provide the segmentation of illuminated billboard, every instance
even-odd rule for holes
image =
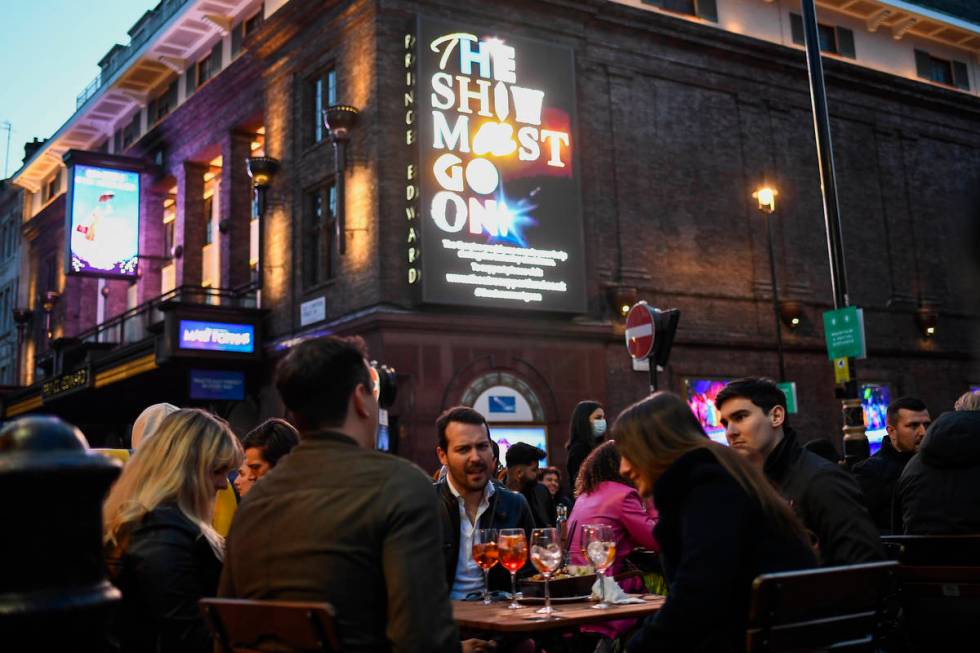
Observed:
[[[687,403],[710,439],[721,444],[728,445],[724,427],[720,424],[720,414],[715,405],[715,399],[719,392],[728,384],[729,380],[725,379],[704,379],[690,378],[684,380]]]
[[[70,166],[66,210],[65,273],[105,277],[136,278],[138,270],[140,217],[140,175],[138,171],[76,163]]]
[[[178,349],[193,350],[242,353],[255,353],[255,327],[251,324],[241,324],[180,319],[179,324]]]
[[[406,202],[409,284],[420,284],[422,301],[441,304],[579,312],[585,311],[585,271],[573,53],[570,48],[471,26],[420,18],[416,35],[406,35],[406,142],[414,156],[406,171]]]

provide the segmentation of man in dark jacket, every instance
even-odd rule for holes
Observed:
[[[546,457],[546,453],[538,448],[523,442],[518,442],[509,447],[505,455],[507,467],[506,479],[508,488],[524,495],[531,510],[536,528],[556,527],[557,515],[556,504],[547,488],[539,482],[538,477],[540,460]]]
[[[227,542],[219,596],[245,599],[323,601],[334,606],[337,631],[343,651],[396,651],[403,652],[460,651],[460,642],[441,566],[438,503],[427,475],[405,459],[373,451],[378,425],[378,400],[365,357],[357,343],[333,337],[308,340],[292,348],[276,369],[276,387],[300,430],[301,443],[253,488],[237,511]],[[464,641],[463,652],[478,644]]]
[[[901,530],[901,525],[893,522],[893,497],[895,486],[905,466],[915,454],[931,422],[926,405],[919,399],[912,397],[902,397],[894,401],[888,406],[886,414],[886,426],[887,436],[882,440],[881,447],[874,455],[854,466],[853,472],[861,487],[868,510],[877,527],[883,534],[890,534],[894,528]]]
[[[436,421],[438,436],[437,456],[447,470],[446,477],[436,483],[443,529],[443,550],[446,575],[452,599],[459,600],[483,589],[484,581],[482,571],[473,559],[472,548],[476,529],[523,528],[529,540],[534,523],[530,510],[523,496],[491,482],[496,466],[488,426],[480,413],[471,408],[460,406],[446,410]],[[498,564],[490,570],[490,590],[510,590],[509,573]]]
[[[794,508],[804,524],[817,538],[821,563],[825,566],[847,565],[880,560],[882,555],[878,532],[863,504],[859,488],[853,479],[836,465],[801,447],[794,432],[785,425],[786,413],[786,396],[771,380],[758,378],[745,378],[731,382],[717,396],[715,401],[730,447],[762,467],[765,474]]]
[[[980,410],[964,410],[943,414],[931,425],[917,453],[906,466],[896,486],[895,499],[900,511],[905,534],[948,534],[980,532]]]

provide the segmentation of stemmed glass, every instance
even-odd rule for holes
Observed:
[[[563,556],[557,529],[553,528],[533,529],[531,539],[531,562],[544,578],[545,596],[545,607],[535,612],[550,617],[555,611],[551,606],[549,584],[550,577],[560,566]]]
[[[596,609],[606,609],[610,606],[605,602],[603,577],[605,571],[614,563],[616,550],[615,540],[610,526],[602,524],[583,525],[582,542],[587,558],[595,570],[600,592],[600,601],[592,607]]]
[[[518,609],[522,607],[517,601],[516,582],[516,573],[526,564],[528,553],[527,539],[524,530],[520,528],[500,529],[497,542],[500,564],[510,572],[512,589],[512,601],[507,607],[511,609]]]
[[[484,605],[490,605],[489,584],[488,572],[491,568],[499,562],[499,553],[497,539],[497,529],[477,529],[474,533],[472,552],[473,558],[476,563],[483,571],[485,581],[482,601]]]

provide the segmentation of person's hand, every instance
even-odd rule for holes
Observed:
[[[471,639],[463,640],[461,644],[462,653],[471,653],[491,651],[496,651],[496,643],[491,641],[486,641],[473,638]]]

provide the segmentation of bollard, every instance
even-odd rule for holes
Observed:
[[[120,592],[107,581],[102,544],[102,504],[110,487],[121,471],[120,463],[89,451],[84,435],[75,427],[55,417],[33,416],[11,422],[0,431],[0,522],[5,530],[0,542],[0,641],[19,644],[12,650],[63,651],[99,651],[104,649],[111,608],[120,598]]]

